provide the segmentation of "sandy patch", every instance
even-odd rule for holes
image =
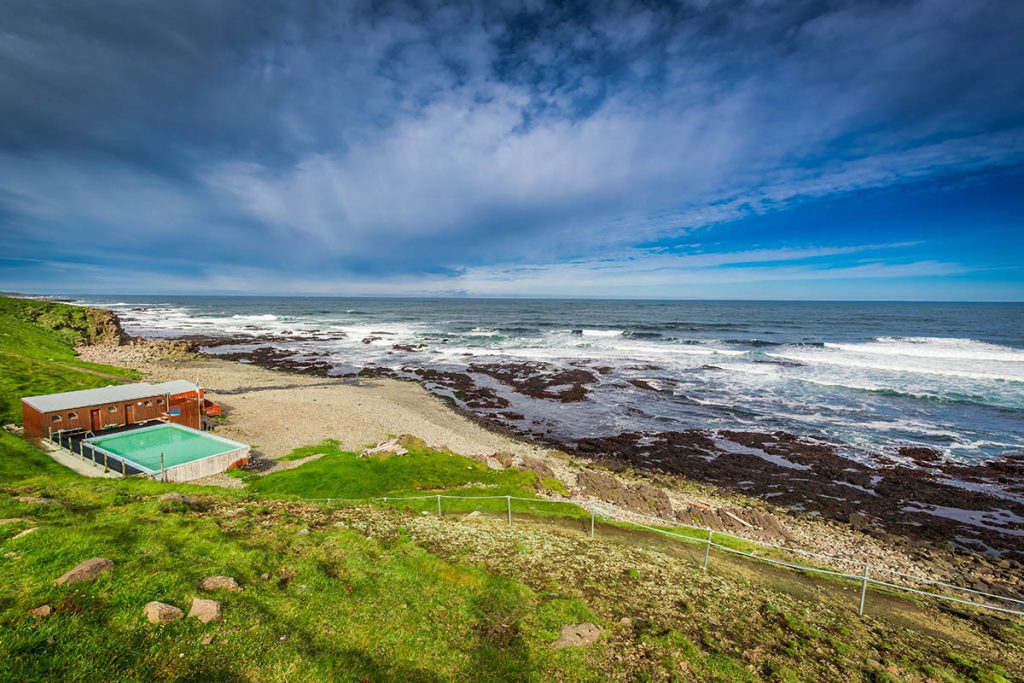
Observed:
[[[282,457],[298,447],[319,443],[328,438],[339,440],[345,449],[358,450],[376,444],[394,435],[414,434],[434,447],[446,447],[464,455],[483,456],[502,451],[518,454],[534,453],[533,447],[492,432],[453,411],[440,400],[415,383],[384,379],[361,380],[321,378],[284,373],[236,362],[207,357],[163,358],[145,352],[137,346],[91,346],[78,349],[83,360],[139,369],[155,382],[176,379],[199,380],[210,398],[222,404],[226,418],[215,433],[252,445],[258,453],[271,458]]]

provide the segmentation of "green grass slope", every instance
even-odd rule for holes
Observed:
[[[139,377],[139,373],[121,368],[83,362],[75,356],[74,345],[92,340],[108,321],[93,309],[48,302],[0,297],[0,423],[21,422],[20,398],[25,396],[100,387]]]
[[[0,604],[0,680],[521,680],[532,677],[598,679],[597,668],[587,664],[602,651],[556,652],[546,646],[562,622],[593,618],[586,606],[575,600],[551,602],[517,581],[438,558],[405,538],[382,543],[345,528],[303,537],[286,517],[227,531],[220,516],[189,511],[158,499],[168,488],[148,481],[81,481],[10,435],[0,433],[0,517],[26,520],[0,525],[0,573],[5,579]],[[213,597],[224,602],[224,621],[203,626],[191,618],[157,628],[143,621],[142,607],[153,599],[188,609],[192,597]],[[116,568],[94,583],[64,588],[54,586],[54,578],[93,555],[111,558]],[[531,615],[518,624],[514,643],[492,642],[488,631],[503,612]],[[234,575],[246,590],[207,596],[198,589],[203,577],[216,574]],[[17,494],[55,497],[66,505],[37,505],[18,501]],[[26,612],[43,603],[57,610],[44,621]],[[210,502],[236,501],[243,497],[224,490]],[[36,526],[37,532],[13,540],[19,531]],[[214,636],[211,645],[202,644],[203,635]]]
[[[553,506],[524,502],[512,527],[497,515],[466,522],[434,515],[432,502],[400,504],[403,509],[306,504],[297,497],[366,497],[443,494],[533,496],[547,485],[530,472],[492,471],[456,454],[435,452],[412,440],[407,456],[359,458],[330,442],[294,452],[292,459],[322,452],[319,460],[260,478],[243,475],[249,488],[239,490],[79,477],[22,440],[0,430],[0,680],[208,681],[687,680],[959,680],[1006,681],[1023,675],[1024,628],[1020,621],[975,618],[899,601],[904,620],[855,616],[851,590],[803,582],[796,598],[794,576],[716,557],[712,571],[701,573],[698,562],[664,543],[610,527],[591,540],[579,520],[538,519]],[[6,407],[27,386],[33,392],[79,388],[109,369],[77,362],[71,344],[89,334],[89,321],[65,306],[0,300],[0,358],[6,357],[0,393]],[[223,602],[223,620],[205,625],[189,617],[160,627],[146,623],[142,610],[153,599],[187,609],[194,597],[211,597]],[[99,555],[114,560],[114,568],[95,582],[58,588],[53,580],[82,561]],[[586,621],[600,625],[603,637],[588,648],[550,649],[562,626]],[[238,578],[244,591],[203,594],[201,578],[223,574]],[[169,490],[196,497],[192,505],[160,499]],[[28,610],[46,604],[55,610],[46,618],[32,617]],[[25,497],[54,499],[59,504],[41,504]],[[559,514],[586,514],[567,505]],[[505,501],[486,502],[500,513]],[[445,511],[460,509],[446,499]]]

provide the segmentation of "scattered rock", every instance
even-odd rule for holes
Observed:
[[[47,604],[45,604],[38,607],[32,609],[28,611],[28,614],[34,617],[43,619],[46,618],[52,614],[53,610],[51,606]]]
[[[15,540],[24,537],[37,531],[39,527],[31,527],[20,532],[11,538],[11,540]]]
[[[204,578],[201,584],[202,590],[207,591],[223,590],[236,592],[242,589],[233,577],[217,575]],[[269,578],[269,574],[266,573],[261,576],[265,579]]]
[[[147,604],[144,609],[144,613],[150,623],[157,624],[172,622],[182,618],[183,614],[182,610],[174,606],[156,601],[154,601]]]
[[[297,535],[304,536],[309,535],[310,532],[308,528],[302,528],[304,529],[300,529],[297,533]]]
[[[199,598],[194,598],[188,616],[197,618],[202,623],[208,623],[212,621],[219,621],[222,616],[221,604],[217,601]]]
[[[28,522],[33,521],[28,518],[18,517],[12,518],[6,518],[0,519],[0,525],[19,523],[24,522]]]
[[[58,586],[75,584],[84,582],[93,581],[103,574],[112,569],[114,565],[113,561],[107,558],[97,557],[85,561],[63,575],[55,581]]]
[[[363,450],[360,454],[361,457],[365,457],[379,455],[395,455],[399,456],[408,454],[408,450],[402,446],[397,438],[383,442],[372,448]]]
[[[556,477],[554,470],[545,462],[541,459],[527,456],[523,456],[521,468],[523,469],[534,472],[542,477]]]
[[[18,501],[26,504],[47,505],[64,505],[64,502],[51,498],[27,496],[17,496]]]
[[[861,513],[851,513],[848,518],[850,526],[855,530],[860,531],[864,531],[869,530],[872,526],[870,519],[865,515]]]
[[[169,492],[160,496],[159,499],[164,505],[162,507],[165,512],[173,510],[176,507],[182,507],[191,511],[205,511],[209,506],[202,500],[191,496],[187,496],[176,492]]]
[[[261,579],[264,580],[269,580],[272,576],[268,573],[265,572],[261,574]],[[239,589],[234,589],[237,590]]]
[[[212,643],[214,638],[213,634],[207,634],[201,638],[200,643],[204,645],[208,645]]]
[[[514,461],[514,457],[512,453],[506,452],[498,452],[493,455],[493,458],[504,468],[511,467]]]
[[[584,647],[592,644],[599,639],[601,632],[600,628],[591,623],[581,623],[583,624],[567,625],[562,627],[559,638],[550,645],[550,649],[560,649],[568,647]]]

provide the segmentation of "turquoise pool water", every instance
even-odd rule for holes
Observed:
[[[168,424],[89,439],[88,443],[139,465],[151,471],[160,471],[162,453],[165,468],[239,449],[242,445],[171,424]]]

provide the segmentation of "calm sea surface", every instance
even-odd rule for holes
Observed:
[[[593,370],[597,380],[582,403],[561,403],[524,396],[490,377],[473,377],[481,384],[495,388],[523,418],[519,428],[565,440],[630,431],[666,431],[690,428],[733,428],[762,431],[784,430],[833,439],[855,458],[894,452],[900,445],[919,444],[938,449],[955,460],[974,461],[1024,451],[1024,304],[614,301],[226,297],[86,297],[84,301],[118,311],[130,333],[151,336],[210,335],[239,337],[239,344],[215,349],[226,352],[267,345],[295,352],[297,359],[320,353],[340,375],[374,364],[399,370],[424,367],[464,372],[470,363],[508,363],[525,361]]]

